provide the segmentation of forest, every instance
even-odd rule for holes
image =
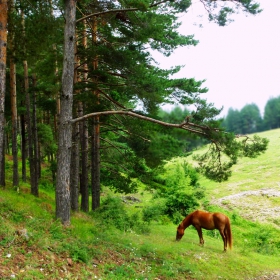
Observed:
[[[279,114],[280,110],[280,97],[276,97],[274,98],[270,98],[265,105],[264,111],[264,115],[262,117],[258,107],[255,103],[245,105],[240,111],[230,108],[228,112],[223,121],[223,124],[226,130],[233,132],[237,134],[247,134],[269,130],[279,128],[280,122]]]
[[[173,1],[129,0],[125,1],[59,0],[8,0],[0,2],[0,185],[6,187],[5,154],[11,154],[13,163],[12,184],[15,190],[20,190],[20,182],[30,182],[30,193],[36,197],[40,196],[39,184],[43,165],[48,167],[52,174],[56,203],[55,217],[65,225],[70,225],[70,214],[79,210],[86,212],[100,208],[101,186],[106,186],[119,193],[132,193],[142,182],[156,189],[159,184],[158,173],[164,161],[180,155],[187,155],[202,144],[209,144],[208,151],[196,157],[197,166],[196,170],[210,179],[219,182],[226,180],[231,176],[231,169],[239,157],[256,157],[267,149],[268,139],[255,136],[239,135],[278,126],[272,120],[274,101],[268,102],[264,122],[259,122],[258,110],[253,105],[242,112],[230,111],[224,121],[218,117],[222,109],[213,107],[202,94],[207,94],[207,88],[203,87],[203,82],[188,77],[177,79],[171,77],[180,70],[180,66],[169,69],[160,69],[151,54],[151,49],[168,56],[178,47],[199,44],[192,33],[186,37],[178,33],[180,13],[186,13],[193,3],[189,0]],[[250,0],[213,1],[201,0],[211,20],[226,28],[232,14],[242,12],[251,16],[261,12],[261,6]],[[167,115],[160,110],[161,104],[179,104],[187,108],[185,116],[178,116],[173,112]],[[239,122],[244,122],[248,127],[244,131]],[[254,115],[254,121],[246,121]]]

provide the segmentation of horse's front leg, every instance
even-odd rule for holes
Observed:
[[[196,229],[198,233],[200,241],[200,245],[203,246],[204,244],[203,236],[202,233],[202,229],[201,228],[197,226]]]

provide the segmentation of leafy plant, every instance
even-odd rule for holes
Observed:
[[[124,205],[123,201],[118,197],[114,197],[108,196],[103,202],[100,208],[95,211],[92,215],[103,221],[106,221],[106,224],[111,225],[122,231],[128,231],[129,229],[134,230],[139,233],[149,233],[149,228],[141,220],[139,213],[134,213],[130,216],[127,212]]]
[[[170,162],[164,166],[164,171],[157,180],[163,184],[158,190],[153,198],[159,198],[159,197],[164,199],[164,209],[162,208],[163,215],[167,215],[176,225],[184,217],[190,212],[196,208],[199,204],[198,200],[204,198],[205,194],[205,190],[198,182],[199,177],[198,174],[194,168],[184,161],[183,163],[179,162]]]
[[[68,246],[68,247],[70,254],[70,255],[74,262],[75,261],[81,261],[87,264],[90,259],[90,255],[86,246],[82,242],[80,247],[78,244],[71,244],[71,246]]]
[[[190,212],[194,210],[199,204],[196,198],[193,194],[189,194],[184,191],[179,189],[180,190],[174,189],[176,190],[171,191],[166,194],[166,213],[176,225],[177,224],[182,220],[183,216],[184,217]]]
[[[162,215],[164,215],[166,210],[166,206],[161,203],[156,203],[145,207],[142,211],[143,215],[143,219],[144,221],[149,223],[152,221],[159,221],[162,219]]]

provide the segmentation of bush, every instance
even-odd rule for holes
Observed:
[[[98,217],[102,219],[104,222],[105,220],[107,224],[112,225],[121,230],[127,231],[129,229],[130,225],[129,221],[129,217],[127,213],[124,208],[124,206],[120,198],[108,196],[103,202],[100,208],[95,211],[98,213]]]
[[[148,207],[144,212],[144,220],[150,220],[155,219],[156,216],[162,215],[166,215],[176,224],[180,221],[190,212],[196,209],[199,205],[198,200],[199,200],[205,197],[205,188],[201,186],[198,182],[199,176],[196,170],[192,166],[185,162],[179,163],[170,162],[164,166],[165,172],[162,174],[157,176],[157,181],[164,183],[164,185],[157,189],[157,191],[154,196],[154,198],[160,198],[164,199],[165,203],[164,209],[158,209],[158,206],[153,206],[149,209]],[[160,213],[161,210],[164,213]],[[152,212],[156,212],[153,214]]]
[[[277,243],[277,239],[275,235],[274,237],[274,231],[269,229],[269,228],[264,229],[259,229],[259,230],[255,232],[253,237],[256,248],[256,251],[259,253],[270,255],[277,254],[279,253],[279,239]]]
[[[88,250],[86,245],[84,244],[80,244],[80,247],[78,244],[74,244],[72,243],[71,245],[67,246],[70,253],[70,255],[74,262],[75,261],[80,261],[86,263],[88,263],[90,259],[90,253]]]
[[[115,227],[120,230],[124,231],[133,230],[139,233],[149,233],[150,231],[148,227],[143,222],[140,217],[139,213],[135,213],[130,216],[125,209],[124,205],[121,199],[117,197],[113,197],[109,196],[103,202],[100,208],[95,211],[96,218],[101,219],[103,223],[105,220],[107,224]]]
[[[145,207],[142,211],[143,215],[143,221],[150,223],[152,221],[159,221],[162,219],[162,215],[164,215],[166,210],[166,207],[162,204],[156,204],[154,205],[149,206]]]
[[[166,213],[176,225],[177,224],[189,213],[199,206],[199,204],[195,196],[191,194],[188,194],[182,190],[177,189],[167,193],[166,196]]]

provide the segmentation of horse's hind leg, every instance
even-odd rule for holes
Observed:
[[[227,236],[225,232],[225,229],[219,229],[220,234],[222,237],[224,244],[224,251],[228,250],[227,249]]]
[[[200,245],[202,245],[203,247],[204,243],[204,242],[201,228],[197,226],[198,227],[195,227],[198,233],[200,241]]]

